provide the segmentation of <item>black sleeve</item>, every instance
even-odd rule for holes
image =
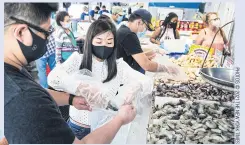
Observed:
[[[128,56],[140,53],[144,52],[143,51],[141,48],[141,46],[138,38],[137,35],[131,33],[127,35],[121,43],[121,44],[127,55]]]
[[[5,106],[5,114],[4,118],[5,126],[5,135],[10,144],[73,144],[75,137],[72,131],[62,117],[60,111],[59,113],[58,107],[51,97],[48,93],[40,89],[33,89],[24,92],[19,96],[15,97],[10,103]]]

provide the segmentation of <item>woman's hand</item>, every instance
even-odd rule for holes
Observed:
[[[100,86],[94,82],[93,86],[92,84],[85,83],[81,83],[77,89],[76,94],[78,96],[83,96],[86,100],[87,102],[85,103],[91,106],[91,107],[106,108],[108,104],[109,101],[107,101],[105,96],[103,95],[102,90]],[[82,103],[84,103],[83,100],[79,99],[81,100],[77,102],[81,102],[78,105]]]
[[[72,103],[75,108],[79,110],[85,110],[92,111],[91,107],[90,106],[84,97],[77,96],[75,97],[74,98]]]

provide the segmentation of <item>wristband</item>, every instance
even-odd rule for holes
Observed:
[[[73,100],[75,96],[76,95],[70,94],[69,97],[69,105],[73,105]]]

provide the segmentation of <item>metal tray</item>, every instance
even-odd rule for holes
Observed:
[[[220,85],[229,87],[234,88],[234,71],[233,69],[219,68],[202,68],[201,70],[200,68],[200,73],[201,77],[202,77],[208,80],[209,81],[213,82]]]

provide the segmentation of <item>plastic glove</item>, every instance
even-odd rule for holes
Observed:
[[[167,71],[168,73],[173,75],[176,76],[180,73],[178,69],[179,68],[177,68],[173,66],[167,66]]]
[[[153,50],[155,54],[158,54],[162,55],[167,54],[163,51],[165,50],[157,49],[155,49]]]
[[[120,91],[116,97],[110,98],[110,104],[116,108],[120,108],[122,105],[127,104],[132,104],[132,103],[135,99],[138,93],[141,92],[142,92],[142,85],[138,82],[134,83],[131,83],[125,86],[124,85],[121,91]]]
[[[91,83],[93,82],[88,83],[84,82],[81,82],[77,89],[76,95],[81,96],[82,96],[86,99],[88,103],[92,108],[95,107],[102,108],[106,108],[108,104],[109,100],[104,96],[102,92],[104,91],[101,89],[101,85],[98,83],[95,82]]]
[[[179,72],[178,68],[177,68],[173,66],[169,66],[158,64],[157,72],[167,72],[168,74],[173,75],[175,76],[179,74]]]
[[[158,72],[167,72],[167,67],[164,67],[166,66],[158,63],[157,73]]]
[[[128,91],[126,94],[124,102],[124,104],[130,104],[134,101],[133,100],[137,99],[134,97],[138,96],[136,95],[144,90],[141,89],[143,89],[141,84],[139,83],[135,84],[137,85],[134,84],[129,86],[129,89],[127,89]]]

